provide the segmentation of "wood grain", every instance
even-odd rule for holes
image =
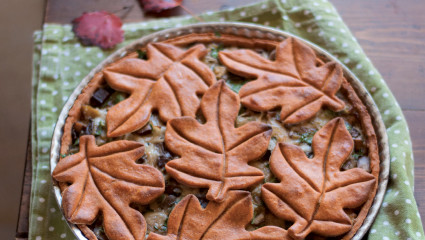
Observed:
[[[402,107],[410,128],[415,160],[415,195],[419,208],[421,216],[425,216],[425,95],[425,13],[425,5],[422,0],[360,0],[354,1],[330,0],[334,5],[357,39],[390,87]],[[68,0],[48,0],[45,15],[45,22],[52,23],[64,23],[68,24],[76,17],[87,11],[104,10],[117,13],[125,22],[148,20],[159,16],[147,15],[143,13],[137,0],[73,0],[71,5]],[[31,181],[31,156],[29,147],[27,158],[19,219],[17,229],[17,239],[26,239],[28,232],[28,209]],[[255,2],[255,0],[216,0],[212,1],[198,0],[184,0],[184,5],[196,14],[209,10],[213,11]],[[163,12],[159,17],[165,17],[183,15],[188,14],[182,8]],[[124,5],[131,8],[123,9]]]
[[[423,94],[425,91],[425,85],[423,80],[425,75],[425,5],[423,1],[417,0],[373,0],[375,1],[361,0],[348,2],[340,0],[333,0],[332,2],[340,13],[342,17],[358,40],[360,44],[388,84],[403,109],[425,109],[425,98]]]
[[[380,72],[397,99],[407,119],[411,133],[415,163],[415,197],[423,220],[425,216],[425,96],[425,40],[425,5],[423,1],[417,0],[376,0],[372,1],[364,0],[353,1],[331,0],[352,32],[356,37],[368,56]]]
[[[16,239],[24,239],[28,238],[29,220],[29,211],[30,203],[32,172],[32,163],[31,158],[32,154],[31,145],[31,126],[29,129],[26,157],[24,175],[21,197],[19,212],[18,222],[16,230],[16,236],[15,234]]]
[[[69,0],[48,0],[45,16],[45,22],[67,24],[71,23],[73,19],[85,12],[103,10],[115,13],[122,18],[124,22],[130,22],[148,20],[156,18],[161,18],[174,16],[187,15],[188,13],[182,8],[177,8],[165,11],[159,14],[145,14],[142,10],[141,6],[137,0],[116,0],[112,1],[108,0],[73,0],[73,4],[69,4]],[[198,14],[207,11],[213,11],[222,10],[228,8],[256,2],[259,0],[214,0],[210,1],[200,0],[184,0],[183,4],[191,13]],[[127,6],[129,10],[122,9]]]

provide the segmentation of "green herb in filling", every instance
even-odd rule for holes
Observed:
[[[351,155],[353,159],[357,160],[364,155],[363,151],[361,150],[359,151],[353,151],[352,155]]]
[[[254,220],[256,216],[256,212],[254,211],[253,217],[251,221],[251,224],[254,225]]]
[[[299,139],[300,143],[305,143],[309,145],[313,144],[312,143],[312,140],[315,133],[315,130],[314,132],[310,132],[304,133],[301,135]]]
[[[350,131],[351,131],[352,127],[351,124],[345,121],[345,125],[347,130]]]
[[[227,73],[228,79],[227,77],[226,82],[231,89],[236,93],[240,92],[239,91],[242,87],[244,85],[250,81],[249,79],[243,78],[234,74],[233,74],[230,72]]]
[[[101,107],[101,108],[105,108],[110,107],[124,100],[125,100],[128,95],[126,93],[120,92],[115,92],[107,99],[109,100],[105,101]]]
[[[253,80],[238,76],[228,71],[218,60],[219,52],[225,49],[223,44],[213,43],[208,46],[210,50],[204,62],[212,69],[217,78],[224,79],[228,85],[234,92],[238,93],[243,85]],[[317,126],[293,130],[293,136],[290,135],[292,141],[299,141],[293,144],[298,145],[307,144],[311,146],[313,137],[316,131]],[[257,207],[262,206],[263,202],[257,204],[253,203],[256,207],[251,222],[253,228],[257,229],[265,225],[270,225],[269,215],[264,210],[258,210]],[[273,120],[275,118],[280,121],[280,114],[262,116],[257,120],[258,112],[251,111],[242,106],[239,111],[238,115],[244,114],[243,118],[247,118],[251,121]],[[184,196],[181,196],[166,202],[166,195],[164,194],[156,200],[164,214],[169,214]],[[121,92],[113,92],[111,88],[111,94],[106,100],[102,102],[101,108],[108,108],[126,99],[128,94]],[[93,122],[92,129],[90,134],[96,135],[96,139],[101,139],[106,138],[104,131],[106,130],[105,123],[96,118]],[[281,181],[270,172],[269,160],[270,152],[268,156],[261,159],[266,161],[263,166],[263,172],[268,172],[268,176],[264,178],[263,183],[269,182],[276,183]],[[351,153],[350,160],[345,163],[345,165],[351,165],[346,169],[350,169],[356,166],[357,160],[363,156],[367,155],[367,150],[356,150]],[[161,132],[161,126],[156,126],[150,120],[149,125],[152,131],[145,134],[140,133],[140,135],[151,137],[151,135],[158,135],[163,136],[163,131]],[[163,223],[159,222],[155,222],[152,227],[157,231],[161,233],[166,232],[168,228],[168,222],[169,216],[167,216]],[[328,118],[332,118],[342,115],[345,119],[345,114],[351,114],[347,111],[335,112],[324,108],[324,115]],[[350,134],[359,127],[356,124],[350,125],[351,120],[346,120],[345,125]],[[147,60],[147,52],[139,49],[137,51],[137,58]],[[147,206],[136,210],[143,212],[160,211],[148,205]],[[199,111],[196,116],[197,120],[204,124],[205,119]],[[202,196],[197,196],[199,199],[203,208],[206,206],[207,202],[202,200]],[[78,139],[73,142],[74,148],[78,148],[79,142]],[[103,229],[102,227],[97,230],[97,235],[103,234]],[[274,135],[271,141],[275,144],[279,141]],[[148,160],[145,154],[140,163],[144,163]],[[146,142],[144,146],[155,145],[156,143]],[[267,217],[267,220],[259,220],[262,214]],[[220,32],[215,32],[215,37],[221,37]],[[260,54],[267,55],[271,55],[268,53],[260,50]],[[62,158],[72,154],[72,149],[70,154],[61,154]],[[307,152],[308,157],[311,158],[313,154],[311,152]],[[165,155],[162,153],[156,158],[160,158]],[[253,198],[257,194],[251,191]],[[360,133],[358,138],[362,138]],[[268,56],[270,59],[274,57]],[[257,217],[257,220],[253,220]]]
[[[124,94],[120,93],[117,93],[117,95],[116,93],[114,97],[113,95],[113,103],[116,104],[124,100],[125,100],[125,98]]]
[[[168,215],[165,221],[164,220],[164,225],[162,227],[163,231],[166,232],[168,228],[168,221],[169,217]]]
[[[227,81],[226,81],[231,89],[236,93],[238,93],[244,84],[245,84],[249,81],[237,81],[229,80]]]
[[[147,58],[147,56],[146,51],[144,51],[139,49],[137,50],[136,50],[138,54],[138,58],[141,59],[146,60]]]
[[[74,146],[78,146],[79,144],[79,138],[77,138],[73,144]]]
[[[277,183],[278,181],[278,179],[274,176],[271,177],[269,182],[272,183]]]
[[[97,125],[95,125],[95,129],[94,134],[96,136],[101,136],[102,134],[102,132],[104,132],[105,123],[103,121],[99,121]]]
[[[212,48],[211,50],[211,54],[210,52],[211,57],[215,58],[216,60],[218,57],[218,55],[219,51],[223,50],[223,46],[221,45],[220,45],[216,48]]]

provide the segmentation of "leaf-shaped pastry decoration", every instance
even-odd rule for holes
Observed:
[[[148,204],[164,192],[164,181],[162,173],[153,167],[134,163],[144,154],[144,147],[140,143],[128,141],[117,141],[100,146],[96,146],[94,136],[88,135],[80,137],[80,152],[60,160],[53,173],[53,178],[58,181],[71,184],[62,193],[62,206],[65,216],[70,223],[90,225],[101,212],[103,216],[103,224],[106,234],[110,240],[119,239],[131,239],[140,240],[144,239],[146,228],[146,221],[140,212],[130,207],[130,203]]]
[[[278,144],[272,154],[270,161],[270,167],[273,174],[282,182],[264,184],[262,188],[262,197],[269,209],[278,217],[295,223],[287,231],[295,239],[303,239],[311,232],[324,236],[338,236],[350,230],[353,223],[343,209],[353,209],[359,207],[368,199],[376,180],[373,175],[360,168],[355,168],[345,171],[340,170],[342,165],[350,155],[354,144],[352,138],[346,129],[343,118],[338,118],[331,121],[313,136],[313,145],[314,157],[310,160],[299,147],[283,143]]]
[[[337,98],[335,94],[340,87],[343,77],[342,69],[336,62],[330,62],[320,66],[316,66],[316,56],[313,50],[299,41],[293,38],[288,38],[277,46],[276,53],[276,61],[271,61],[264,58],[252,50],[243,50],[221,51],[219,54],[219,59],[232,73],[249,78],[255,78],[256,80],[248,83],[243,86],[239,92],[242,104],[248,108],[257,111],[267,111],[281,106],[281,113],[280,118],[283,123],[292,124],[306,120],[312,117],[320,110],[322,106],[326,106],[335,111],[341,111],[344,107],[344,102]]]
[[[244,227],[249,223],[253,216],[253,209],[251,197],[248,191],[230,191],[224,201],[220,203],[214,202],[210,202],[204,210],[198,200],[194,195],[188,195],[174,208],[169,217],[168,222],[168,232],[166,236],[159,235],[151,232],[147,240],[175,240],[179,239],[196,240],[214,240],[218,239],[225,240],[283,240],[288,239],[286,230],[273,226],[268,226],[249,232]]]
[[[166,171],[179,182],[193,187],[208,188],[207,199],[221,202],[229,189],[242,189],[262,181],[264,177],[262,171],[246,163],[259,158],[266,152],[272,130],[268,125],[257,122],[248,123],[235,129],[235,122],[240,105],[238,96],[225,85],[224,81],[219,81],[208,90],[203,97],[201,107],[206,123],[202,124],[192,117],[182,117],[170,120],[167,124],[165,136],[165,142],[168,149],[182,157],[171,161],[166,164]]]
[[[200,60],[207,52],[205,46],[201,44],[192,47],[186,51],[169,44],[159,43],[155,43],[147,45],[147,52],[148,60],[136,58],[128,58],[118,62],[105,70],[104,74],[107,82],[113,89],[131,94],[129,98],[121,102],[113,107],[108,111],[106,119],[107,125],[107,135],[110,137],[116,137],[139,129],[145,125],[149,120],[152,111],[157,110],[162,121],[165,122],[173,118],[181,116],[195,116],[200,104],[199,97],[203,95],[212,84],[216,82],[215,74]]]

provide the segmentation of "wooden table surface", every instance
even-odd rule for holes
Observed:
[[[366,53],[383,76],[400,104],[411,130],[411,135],[415,160],[415,195],[421,216],[425,216],[425,80],[425,5],[423,0],[358,0],[354,1],[336,0],[330,0],[338,10],[344,20],[358,40]],[[75,0],[71,3],[67,0],[46,0],[45,23],[68,23],[85,11],[104,10],[115,12],[126,22],[140,21],[155,18],[188,14],[180,8],[162,13],[160,16],[144,15],[136,0]],[[20,210],[16,233],[16,239],[26,239],[28,235],[28,224],[29,202],[31,186],[31,164],[30,141],[27,155]],[[208,10],[217,10],[249,3],[256,2],[256,0],[216,0],[212,1],[198,0],[184,0],[184,6],[194,13],[198,13]],[[119,11],[124,6],[133,6],[129,11]]]

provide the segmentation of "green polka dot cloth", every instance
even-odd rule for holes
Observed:
[[[229,9],[218,12],[206,12],[200,16],[206,21],[235,21],[250,22],[285,30],[310,41],[327,50],[353,71],[372,95],[379,108],[386,126],[390,144],[391,162],[390,180],[382,207],[369,233],[368,238],[381,240],[396,239],[425,239],[421,221],[413,194],[414,166],[411,142],[407,125],[400,108],[381,76],[374,67],[344,23],[331,3],[325,0],[269,0],[238,8]],[[33,171],[30,213],[30,226],[29,239],[43,240],[48,239],[76,239],[64,219],[53,194],[49,165],[49,153],[52,133],[61,108],[75,87],[89,71],[114,51],[103,51],[97,47],[82,46],[72,32],[70,25],[45,24],[42,31],[35,32],[34,37],[33,92],[32,117],[32,152]],[[145,35],[160,30],[198,22],[193,17],[183,17],[125,24],[123,28],[125,32],[125,40],[115,50]]]

